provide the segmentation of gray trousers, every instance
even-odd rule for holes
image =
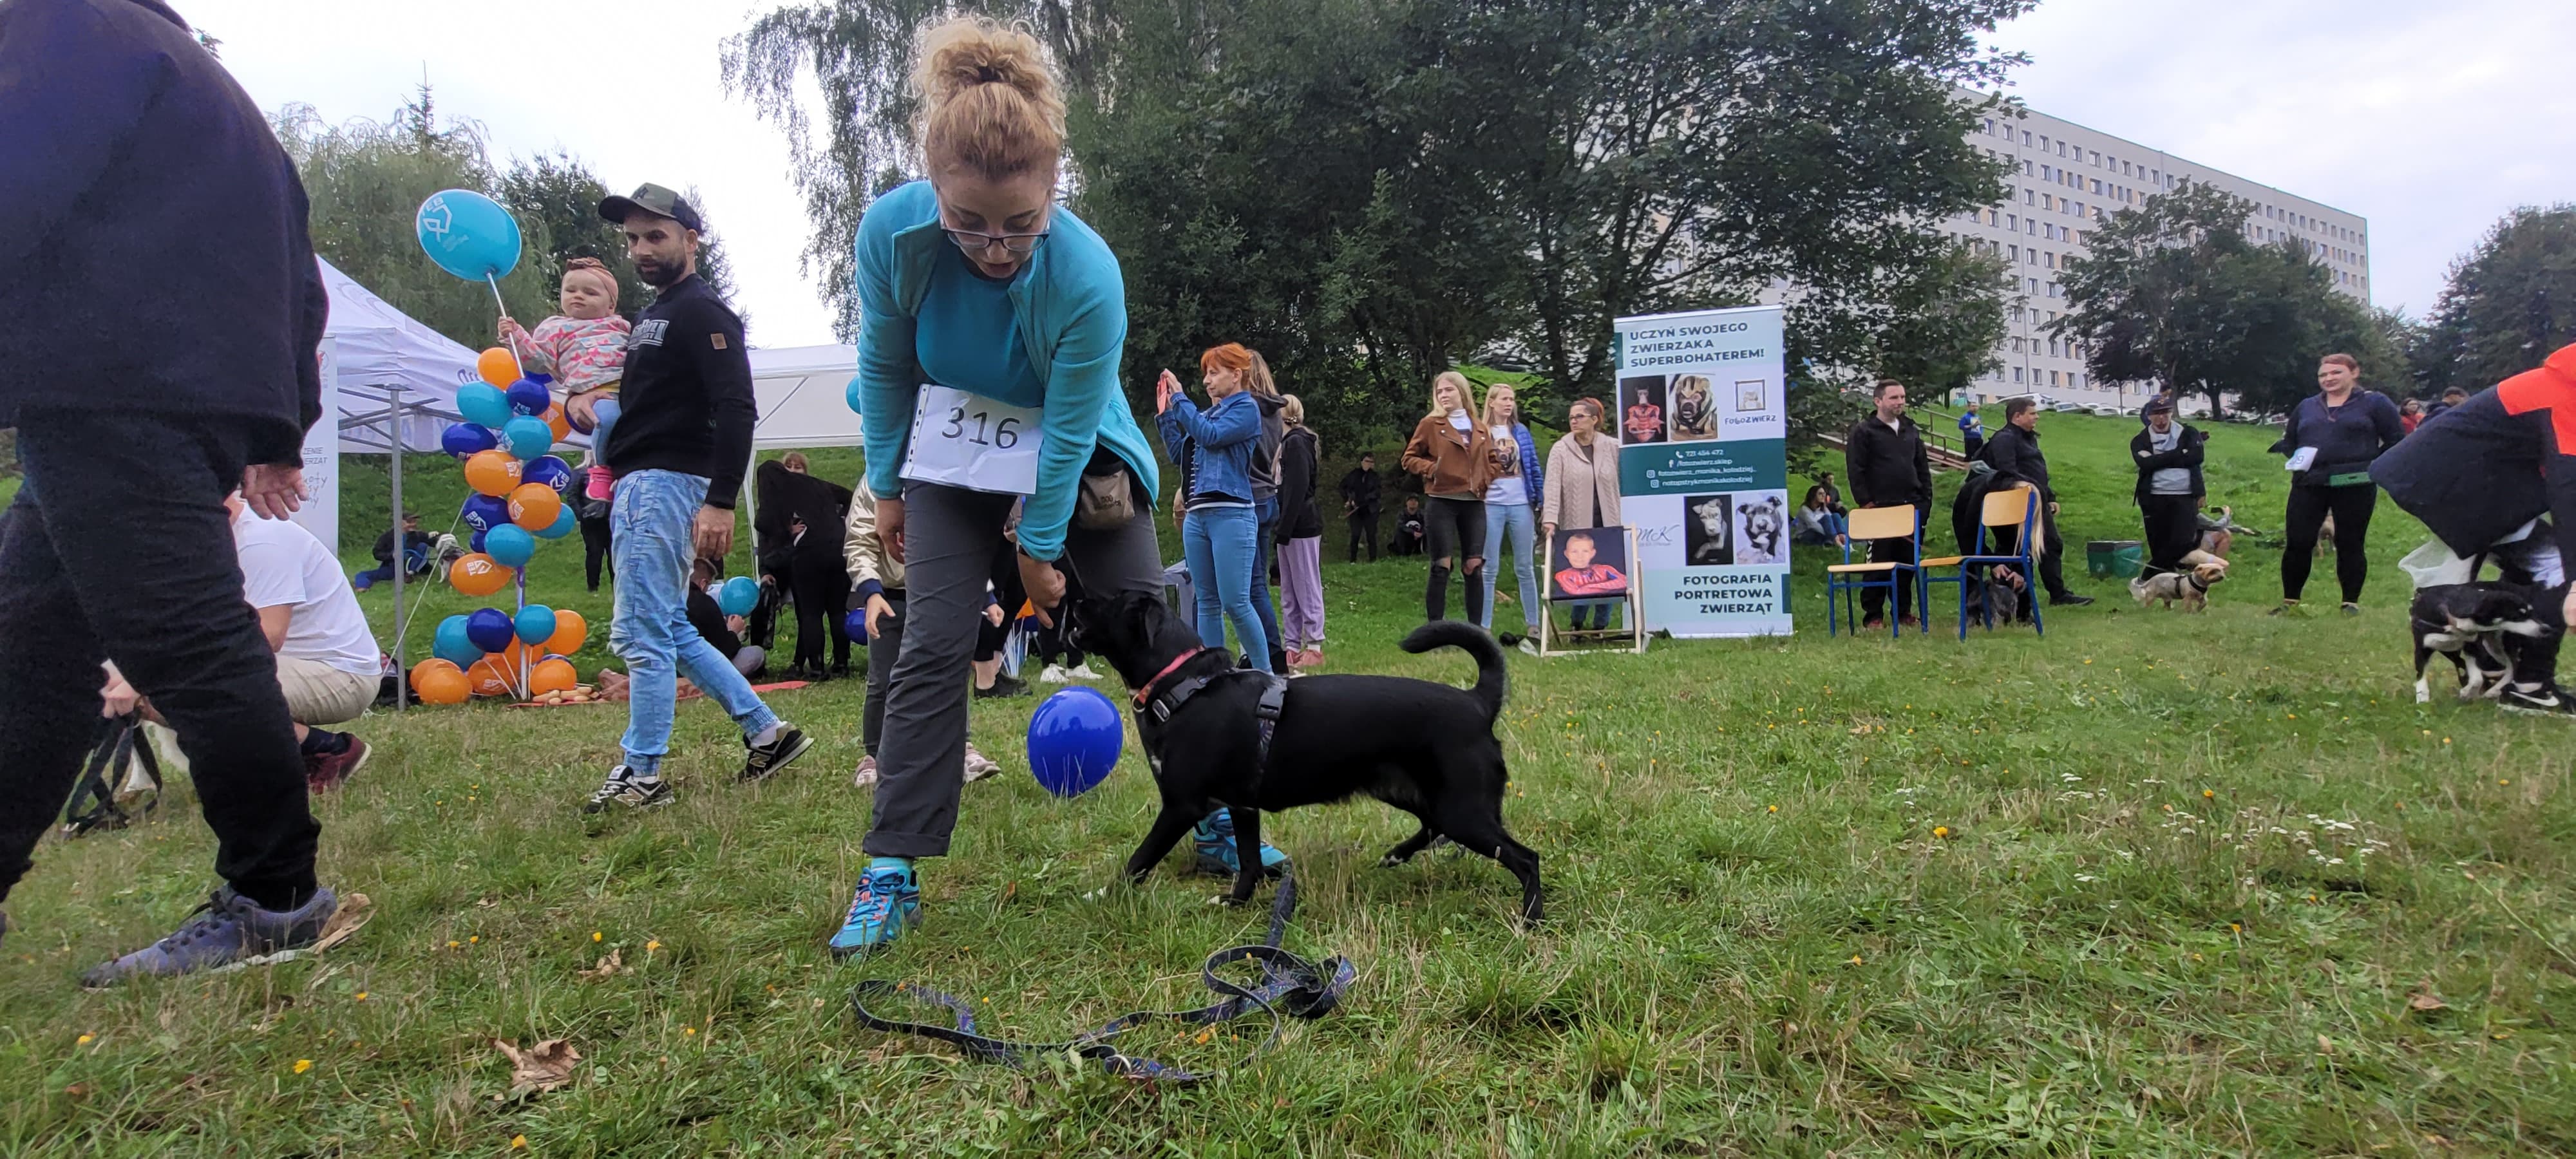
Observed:
[[[970,688],[968,677],[994,554],[1015,498],[932,484],[908,483],[905,489],[906,621],[887,696],[872,828],[862,846],[869,856],[939,857],[948,851],[963,782]],[[1131,591],[1162,596],[1163,566],[1155,534],[1154,505],[1148,500],[1128,523],[1104,532],[1070,528],[1064,557],[1092,595]]]
[[[866,697],[863,709],[863,743],[866,756],[878,757],[883,735],[886,701],[895,664],[900,652],[907,600],[903,591],[888,589],[881,593],[892,609],[867,645]],[[853,599],[863,610],[865,601]]]

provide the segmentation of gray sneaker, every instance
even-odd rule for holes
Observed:
[[[145,948],[92,968],[81,977],[83,987],[103,988],[136,976],[172,976],[220,967],[248,957],[312,945],[337,907],[337,896],[327,888],[319,889],[303,907],[287,912],[266,911],[227,886],[220,888],[171,934]]]
[[[647,778],[637,778],[626,765],[619,765],[612,769],[599,788],[582,805],[582,813],[596,815],[620,808],[648,809],[666,806],[675,801],[675,793],[668,783],[657,775]]]

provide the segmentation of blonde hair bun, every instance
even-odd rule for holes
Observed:
[[[959,168],[996,181],[1032,171],[1054,172],[1063,148],[1066,112],[1062,93],[1041,43],[1029,33],[984,18],[959,16],[924,28],[920,38],[913,84],[922,99],[921,141],[926,167],[934,175]]]

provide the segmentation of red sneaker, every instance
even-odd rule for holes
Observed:
[[[320,792],[334,789],[358,771],[368,759],[372,751],[363,739],[350,735],[348,746],[340,752],[305,758],[309,791]]]

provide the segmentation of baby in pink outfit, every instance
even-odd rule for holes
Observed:
[[[585,494],[594,499],[609,499],[610,475],[598,455],[618,412],[617,398],[630,324],[614,312],[619,292],[616,280],[602,262],[585,256],[568,261],[558,295],[561,314],[547,317],[530,333],[506,315],[500,319],[501,340],[520,354],[525,371],[553,375],[552,389],[572,426],[593,436]]]

